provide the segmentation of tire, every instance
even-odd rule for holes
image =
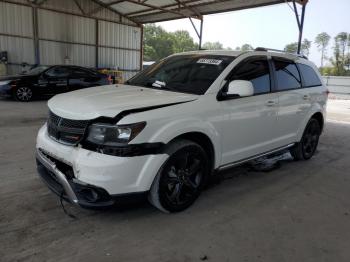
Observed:
[[[166,152],[169,156],[158,172],[152,184],[148,199],[153,206],[164,212],[169,213],[182,211],[191,206],[198,197],[210,174],[211,166],[208,156],[200,145],[192,141],[180,139],[171,143],[166,150]]]
[[[32,100],[34,95],[33,92],[33,90],[29,87],[16,87],[13,92],[13,96],[15,99],[16,100],[22,102],[28,102]]]
[[[312,118],[313,119],[310,119],[305,129],[302,137],[300,142],[296,143],[296,145],[291,148],[290,151],[291,154],[296,161],[301,160],[307,160],[311,158],[314,154],[317,148],[319,140],[319,137],[321,133],[321,128],[319,123],[316,119]]]

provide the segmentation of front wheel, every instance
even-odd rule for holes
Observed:
[[[31,88],[29,87],[17,87],[14,91],[14,97],[17,101],[26,102],[31,101],[33,97],[33,92]]]
[[[295,160],[307,160],[311,158],[314,154],[317,148],[319,140],[319,137],[321,133],[321,128],[319,123],[316,119],[312,118],[308,123],[303,134],[301,141],[291,148],[290,152],[294,159]]]
[[[210,172],[211,165],[207,155],[201,146],[189,140],[179,140],[172,142],[166,150],[169,157],[158,172],[152,185],[149,195],[149,202],[163,212],[179,212],[189,207],[197,199]]]

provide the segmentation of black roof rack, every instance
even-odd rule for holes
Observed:
[[[257,47],[256,49],[255,47],[255,51],[262,51],[269,52],[267,51],[277,52],[289,54],[298,56],[299,57],[306,59],[308,59],[305,55],[301,54],[287,52],[283,50],[274,49],[270,48],[261,47]]]

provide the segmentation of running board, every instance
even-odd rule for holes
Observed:
[[[279,152],[280,151],[285,150],[295,145],[295,143],[291,143],[291,144],[273,150],[260,154],[256,155],[252,157],[246,158],[245,159],[234,162],[227,164],[224,165],[219,167],[218,170],[220,171],[228,169],[232,167],[234,167],[242,164],[259,158],[262,157]]]

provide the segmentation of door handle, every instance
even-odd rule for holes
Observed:
[[[310,96],[308,95],[304,95],[303,98],[305,100],[309,100],[310,98]]]
[[[270,107],[273,106],[274,106],[278,103],[275,101],[271,100],[266,102],[266,106]]]

